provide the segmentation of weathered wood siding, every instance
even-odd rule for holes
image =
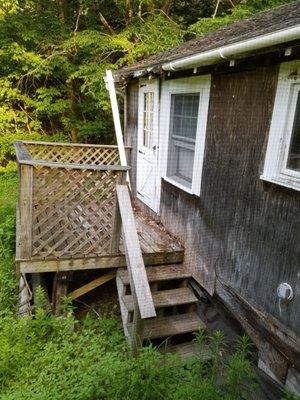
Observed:
[[[185,243],[187,256],[196,264],[199,280],[211,292],[215,278],[232,288],[251,304],[265,310],[299,335],[300,331],[299,307],[300,303],[300,192],[265,183],[259,179],[263,166],[276,88],[278,71],[278,66],[268,66],[246,71],[212,75],[212,81],[202,180],[202,189],[200,197],[190,195],[166,182],[162,182],[161,209],[161,219],[165,226]],[[295,299],[288,305],[282,305],[280,310],[276,290],[280,282],[289,282],[295,291]]]

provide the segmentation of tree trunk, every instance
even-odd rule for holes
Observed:
[[[70,108],[72,116],[72,120],[75,121],[81,118],[78,114],[77,105],[76,93],[76,89],[74,81],[73,80],[67,84],[67,90],[68,96],[70,103]],[[70,135],[73,142],[77,142],[78,136],[78,131],[74,121],[72,124],[73,125],[71,129]]]
[[[171,9],[173,1],[174,0],[166,0],[166,1],[162,7],[162,11],[168,16],[169,16]]]
[[[125,12],[126,25],[128,25],[130,24],[134,13],[133,8],[133,1],[131,0],[126,0],[126,14]]]
[[[67,14],[67,9],[68,3],[67,5],[67,0],[58,0],[58,4],[59,16],[60,21],[64,24],[66,22]]]

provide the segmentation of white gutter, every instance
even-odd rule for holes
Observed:
[[[167,63],[162,65],[162,69],[168,71],[178,70],[191,68],[199,66],[205,66],[220,62],[225,59],[233,60],[234,58],[253,51],[295,40],[300,39],[300,24],[294,27],[285,29],[269,34],[260,36],[233,44],[202,53],[197,54],[178,60]]]

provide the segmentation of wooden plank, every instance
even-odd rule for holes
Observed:
[[[145,239],[152,246],[153,245],[156,251],[163,251],[167,249],[178,251],[183,248],[182,247],[175,238],[171,236],[169,232],[164,228],[158,224],[155,220],[141,213],[141,211],[136,211],[135,214],[136,222],[138,231]]]
[[[118,105],[115,88],[114,79],[111,70],[106,70],[106,78],[105,80],[109,93],[114,124],[116,137],[121,165],[126,167],[128,164],[125,149],[123,137],[121,124]],[[128,172],[126,178],[130,188],[130,179]]]
[[[52,298],[52,306],[54,315],[58,316],[62,314],[62,311],[61,306],[63,302],[63,299],[67,296],[68,290],[69,280],[71,279],[72,273],[73,272],[59,272],[55,274],[53,285]]]
[[[113,213],[112,214],[113,216],[112,231],[110,249],[110,254],[118,254],[120,250],[120,243],[122,227],[122,223],[121,218],[119,205],[116,197],[115,200],[115,208]],[[118,183],[122,184],[126,183],[126,175],[123,173],[122,175],[118,177]]]
[[[24,144],[24,142],[20,141],[14,141],[13,143],[16,151],[16,155],[18,162],[25,160],[31,160],[31,156],[29,152]]]
[[[288,364],[286,359],[276,350],[266,342],[261,344],[259,347],[258,357],[259,357],[258,363],[258,367],[261,369],[273,379],[279,383],[284,384],[286,379],[288,368]]]
[[[118,203],[114,205],[116,206],[115,207],[113,219],[113,226],[111,240],[110,248],[110,252],[112,255],[118,253],[120,249],[120,243],[122,227],[121,217],[119,208]]]
[[[49,146],[68,147],[76,147],[95,148],[103,148],[116,149],[119,147],[116,145],[102,145],[92,144],[80,143],[60,142],[33,141],[23,140],[22,143],[34,145],[44,145]],[[132,148],[129,146],[125,146],[125,148],[130,149]]]
[[[191,290],[192,289],[186,288],[180,288],[158,291],[153,293],[152,295],[155,308],[169,307],[172,306],[188,304],[192,303],[196,303],[198,300]],[[128,311],[134,311],[134,300],[132,295],[123,295],[123,301]]]
[[[172,264],[170,265],[152,266],[146,268],[147,277],[149,282],[163,281],[181,279],[187,278],[191,277],[191,273],[181,264]],[[118,275],[122,281],[124,285],[129,285],[129,276],[127,270],[118,271]]]
[[[16,238],[15,251],[15,255],[16,259],[20,259],[21,256],[20,251],[20,216],[19,205],[17,202],[16,211]]]
[[[20,164],[25,165],[40,166],[44,166],[53,168],[76,169],[88,170],[105,171],[126,171],[130,170],[130,167],[126,166],[116,165],[104,165],[86,164],[66,163],[62,163],[40,160],[19,160]]]
[[[142,346],[144,331],[144,319],[141,318],[141,315],[139,306],[135,292],[133,296],[134,298],[134,310],[133,321],[131,325],[131,329],[129,330],[131,338],[131,349],[133,357],[137,357],[139,350]]]
[[[137,232],[128,188],[124,185],[117,185],[116,188],[122,223],[123,229],[123,241],[125,249],[127,268],[128,268],[131,280],[131,288],[134,288],[140,313],[142,319],[156,316],[155,308],[153,303],[152,296],[147,278],[145,267],[140,246]]]
[[[170,337],[170,336],[188,333],[196,331],[199,329],[205,329],[205,325],[204,323],[195,312],[193,313],[188,313],[179,315],[157,318],[145,321],[144,332],[144,339],[149,338],[153,339],[156,338]],[[131,324],[128,324],[129,331],[131,328]]]
[[[118,147],[121,164],[121,165],[126,166],[127,166],[127,162],[124,144],[121,124],[117,100],[114,83],[114,79],[111,70],[106,70],[106,82],[109,93],[111,105],[113,116],[115,131]]]
[[[226,306],[238,320],[258,348],[264,345],[266,341],[276,349],[281,355],[285,357],[289,364],[293,365],[298,369],[300,369],[300,339],[286,329],[276,320],[261,310],[256,309],[253,307],[242,298],[231,288],[217,281],[216,292],[220,299],[224,302]]]
[[[202,360],[203,361],[207,361],[211,360],[212,356],[212,353],[209,347],[210,346],[201,345],[201,346],[194,342],[184,342],[186,343],[181,343],[177,345],[172,345],[165,347],[167,348],[162,348],[162,352],[165,354],[176,354],[183,359],[191,358],[192,357],[196,357]]]
[[[167,252],[155,253],[143,254],[144,261],[147,266],[149,265],[168,264],[180,263],[183,262],[184,256],[184,252],[185,251],[181,250],[176,252],[172,251]]]
[[[20,265],[20,270],[27,273],[38,272],[51,272],[75,270],[101,269],[126,267],[126,259],[124,254],[120,254],[120,255],[96,257],[76,259],[46,259],[17,260]],[[145,265],[173,264],[174,263],[183,261],[183,251],[171,253],[144,254],[143,257]]]
[[[138,232],[138,235],[140,244],[142,251],[142,253],[157,253],[157,250],[153,249],[153,245],[152,247],[144,238],[141,233],[142,232]]]
[[[126,267],[126,259],[124,254],[119,254],[119,255],[96,257],[89,257],[77,259],[73,258],[69,259],[36,259],[26,260],[22,259],[16,260],[20,266],[20,271],[25,273],[44,272],[70,271],[81,270],[115,268]],[[153,253],[143,254],[143,257],[145,265],[154,265],[179,263],[183,261],[184,254],[182,250],[177,252],[161,253],[151,254]]]
[[[73,300],[78,298],[89,292],[94,289],[115,278],[116,276],[116,271],[112,271],[88,283],[68,294]]]
[[[288,370],[286,382],[286,388],[290,391],[296,395],[300,396],[300,372],[291,367]]]
[[[30,166],[21,165],[20,168],[19,198],[18,202],[19,206],[19,210],[20,226],[18,232],[19,236],[20,256],[23,259],[30,259],[32,251],[32,202],[33,180],[33,168]]]
[[[131,342],[131,338],[128,330],[127,325],[130,321],[129,320],[130,315],[125,306],[121,298],[125,295],[126,289],[124,285],[118,276],[117,272],[116,280],[118,295],[120,308],[123,327],[123,328],[125,336],[129,342]]]
[[[21,273],[19,281],[19,288],[18,309],[18,314],[21,318],[23,316],[27,316],[31,315],[31,307],[30,302],[32,298],[32,294],[26,279],[26,275]]]

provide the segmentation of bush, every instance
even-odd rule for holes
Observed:
[[[151,346],[144,348],[137,359],[131,358],[119,321],[113,318],[94,319],[89,315],[79,321],[71,317],[54,318],[47,313],[42,290],[37,290],[37,309],[34,317],[15,318],[14,314],[16,301],[17,285],[14,270],[14,247],[16,184],[17,178],[15,172],[1,172],[0,177],[0,282],[0,400],[92,400],[96,399],[111,400],[123,399],[134,400],[155,400],[159,399],[174,400],[188,399],[193,400],[231,400],[246,399],[254,382],[254,376],[249,358],[249,344],[246,338],[241,338],[233,355],[228,355],[224,336],[219,331],[208,340],[203,331],[199,331],[195,338],[196,343],[201,349],[206,348],[205,354],[210,353],[210,361],[205,357],[191,358],[184,363],[175,356],[164,356]],[[286,394],[285,400],[296,400],[296,397]],[[65,307],[70,308],[67,301]]]
[[[0,280],[1,284],[0,289],[0,316],[10,314],[14,312],[16,301],[16,290],[17,284],[14,271],[15,267],[14,262],[15,234],[15,218],[16,196],[16,187],[17,177],[15,172],[0,172]]]
[[[2,350],[0,358],[0,400],[44,400],[48,399],[81,400],[101,399],[105,400],[124,399],[133,400],[182,399],[229,400],[246,399],[254,377],[250,363],[247,359],[249,350],[248,342],[245,338],[241,339],[233,356],[224,356],[224,342],[220,343],[220,333],[211,338],[209,347],[213,356],[211,362],[200,358],[193,358],[185,362],[174,356],[163,356],[154,348],[150,346],[143,348],[139,356],[135,359],[130,356],[119,322],[111,318],[94,319],[88,315],[80,323],[72,318],[63,317],[56,319],[48,315],[43,309],[39,309],[35,318],[29,317],[18,320],[11,318],[3,319],[0,325],[0,346]],[[200,341],[199,346],[204,344]]]

